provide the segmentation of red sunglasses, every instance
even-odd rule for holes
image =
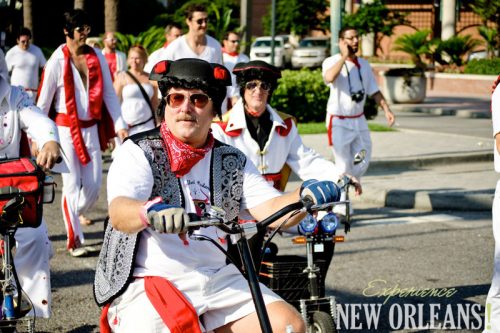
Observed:
[[[198,108],[202,108],[206,106],[211,99],[208,95],[201,93],[196,93],[188,95],[185,95],[181,93],[169,93],[165,98],[168,105],[173,108],[177,108],[183,105],[186,98],[188,98],[191,104]]]

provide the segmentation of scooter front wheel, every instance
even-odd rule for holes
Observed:
[[[315,311],[312,316],[312,320],[309,332],[314,333],[335,333],[337,332],[333,318],[327,313],[320,311]]]

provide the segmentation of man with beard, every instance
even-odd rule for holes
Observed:
[[[116,49],[117,43],[117,39],[114,32],[106,32],[103,39],[104,47],[101,52],[105,57],[110,69],[112,80],[113,81],[116,76],[119,72],[127,70],[127,58],[126,54]]]
[[[394,125],[395,117],[378,87],[371,67],[367,61],[356,56],[360,40],[358,31],[354,28],[346,27],[339,32],[339,45],[340,53],[325,59],[322,65],[322,73],[324,81],[330,88],[330,94],[327,106],[327,123],[329,144],[333,146],[333,152],[336,166],[343,172],[352,175],[360,181],[362,175],[367,171],[371,156],[372,146],[369,129],[363,111],[367,96],[371,96],[383,110],[389,126]],[[360,153],[365,157],[361,163],[355,163],[355,156]],[[337,213],[345,215],[345,211],[337,211]]]
[[[101,149],[105,149],[110,139],[116,134],[123,140],[127,135],[126,125],[120,115],[120,105],[112,84],[109,68],[103,55],[85,43],[91,28],[88,16],[84,11],[77,9],[64,14],[65,21],[63,30],[66,37],[66,43],[59,46],[48,61],[42,77],[37,105],[54,120],[57,126],[61,144],[70,172],[62,175],[63,184],[62,195],[62,210],[68,237],[67,248],[73,256],[85,256],[89,251],[83,246],[84,238],[79,223],[85,224],[87,219],[83,214],[90,209],[97,200],[102,181],[102,160]]]

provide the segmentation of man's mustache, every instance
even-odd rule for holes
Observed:
[[[192,121],[197,122],[197,118],[191,115],[186,115],[188,114],[176,117],[176,121],[178,122],[183,121]]]

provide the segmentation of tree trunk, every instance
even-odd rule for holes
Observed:
[[[105,0],[104,4],[105,22],[105,32],[115,32],[119,31],[119,14],[118,10],[119,4],[119,0]]]
[[[34,41],[33,17],[33,12],[32,1],[30,0],[23,0],[23,26],[31,30],[32,34],[32,41]]]
[[[85,0],[74,0],[74,9],[80,9],[85,10],[86,2]]]

